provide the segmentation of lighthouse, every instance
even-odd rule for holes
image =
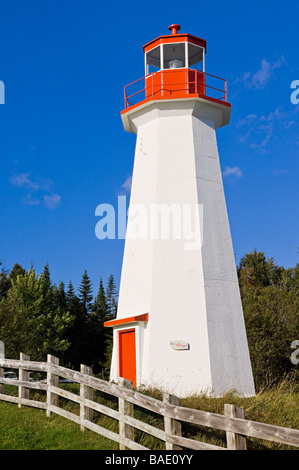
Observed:
[[[226,204],[216,138],[216,129],[229,124],[231,105],[228,101],[226,80],[207,73],[205,69],[206,41],[190,34],[181,33],[179,24],[169,26],[170,34],[160,36],[144,45],[145,76],[125,87],[124,109],[120,112],[125,131],[136,134],[136,146],[117,314],[115,319],[104,324],[113,329],[113,348],[110,379],[116,383],[121,376],[131,381],[135,387],[155,388],[182,397],[204,393],[219,397],[232,390],[243,396],[253,396],[255,391]]]

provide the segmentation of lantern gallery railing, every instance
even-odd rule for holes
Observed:
[[[129,84],[124,87],[124,93],[125,109],[137,104],[144,100],[159,99],[192,97],[197,96],[218,101],[223,103],[227,103],[227,80],[222,78],[193,69],[176,69],[175,71],[166,69],[145,76]]]

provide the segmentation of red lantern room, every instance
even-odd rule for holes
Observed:
[[[168,27],[172,34],[158,37],[143,46],[145,62],[145,76],[126,86],[125,89],[125,109],[121,112],[123,113],[144,103],[149,101],[165,99],[182,99],[198,97],[223,104],[230,107],[230,105],[227,101],[227,80],[205,73],[205,66],[206,41],[193,35],[179,33],[181,28],[178,24],[174,24]]]

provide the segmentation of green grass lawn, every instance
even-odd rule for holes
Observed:
[[[17,405],[0,401],[0,450],[118,450],[118,444],[107,439],[89,430],[81,431],[78,425],[63,418],[56,415],[51,416],[51,418],[46,418],[46,411],[27,407],[19,409]]]

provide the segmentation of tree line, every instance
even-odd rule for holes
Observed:
[[[20,265],[16,263],[10,272],[2,267],[0,274],[0,339],[4,342],[6,350],[6,356],[12,358],[18,358],[20,351],[28,354],[32,360],[44,361],[48,353],[59,357],[62,365],[77,369],[82,364],[91,366],[95,374],[109,375],[110,362],[112,349],[112,333],[111,328],[105,328],[103,323],[116,317],[116,313],[118,296],[113,275],[110,275],[106,287],[100,277],[97,295],[93,296],[92,283],[85,269],[77,293],[71,280],[66,288],[62,281],[57,285],[51,281],[49,265],[45,266],[43,271],[39,276],[33,267],[27,271]]]
[[[289,378],[298,383],[299,375],[299,365],[294,364],[291,360],[291,356],[294,351],[291,346],[294,341],[299,340],[299,263],[295,267],[285,268],[276,264],[272,258],[266,258],[264,253],[255,250],[242,258],[237,268],[250,354],[255,382],[258,389],[269,384],[276,384],[285,379]]]
[[[85,270],[83,274],[81,283],[76,293],[71,281],[66,289],[62,281],[56,286],[51,280],[48,264],[39,276],[33,268],[27,271],[16,263],[10,273],[2,267],[0,271],[0,339],[5,343],[7,357],[18,358],[20,352],[26,353],[34,360],[44,360],[47,353],[60,357],[62,365],[78,369],[81,363],[91,366],[95,374],[100,374],[107,378],[109,374],[112,346],[112,328],[104,328],[103,323],[116,317],[117,305],[117,291],[112,274],[105,287],[100,278],[97,295],[93,298],[91,281]],[[293,268],[285,268],[276,264],[272,258],[267,258],[263,252],[255,250],[243,256],[237,267],[238,276],[252,366],[257,390],[270,383],[275,384],[288,377],[298,381],[299,375],[299,367],[291,361],[292,350],[291,346],[294,341],[299,340],[299,263]]]

